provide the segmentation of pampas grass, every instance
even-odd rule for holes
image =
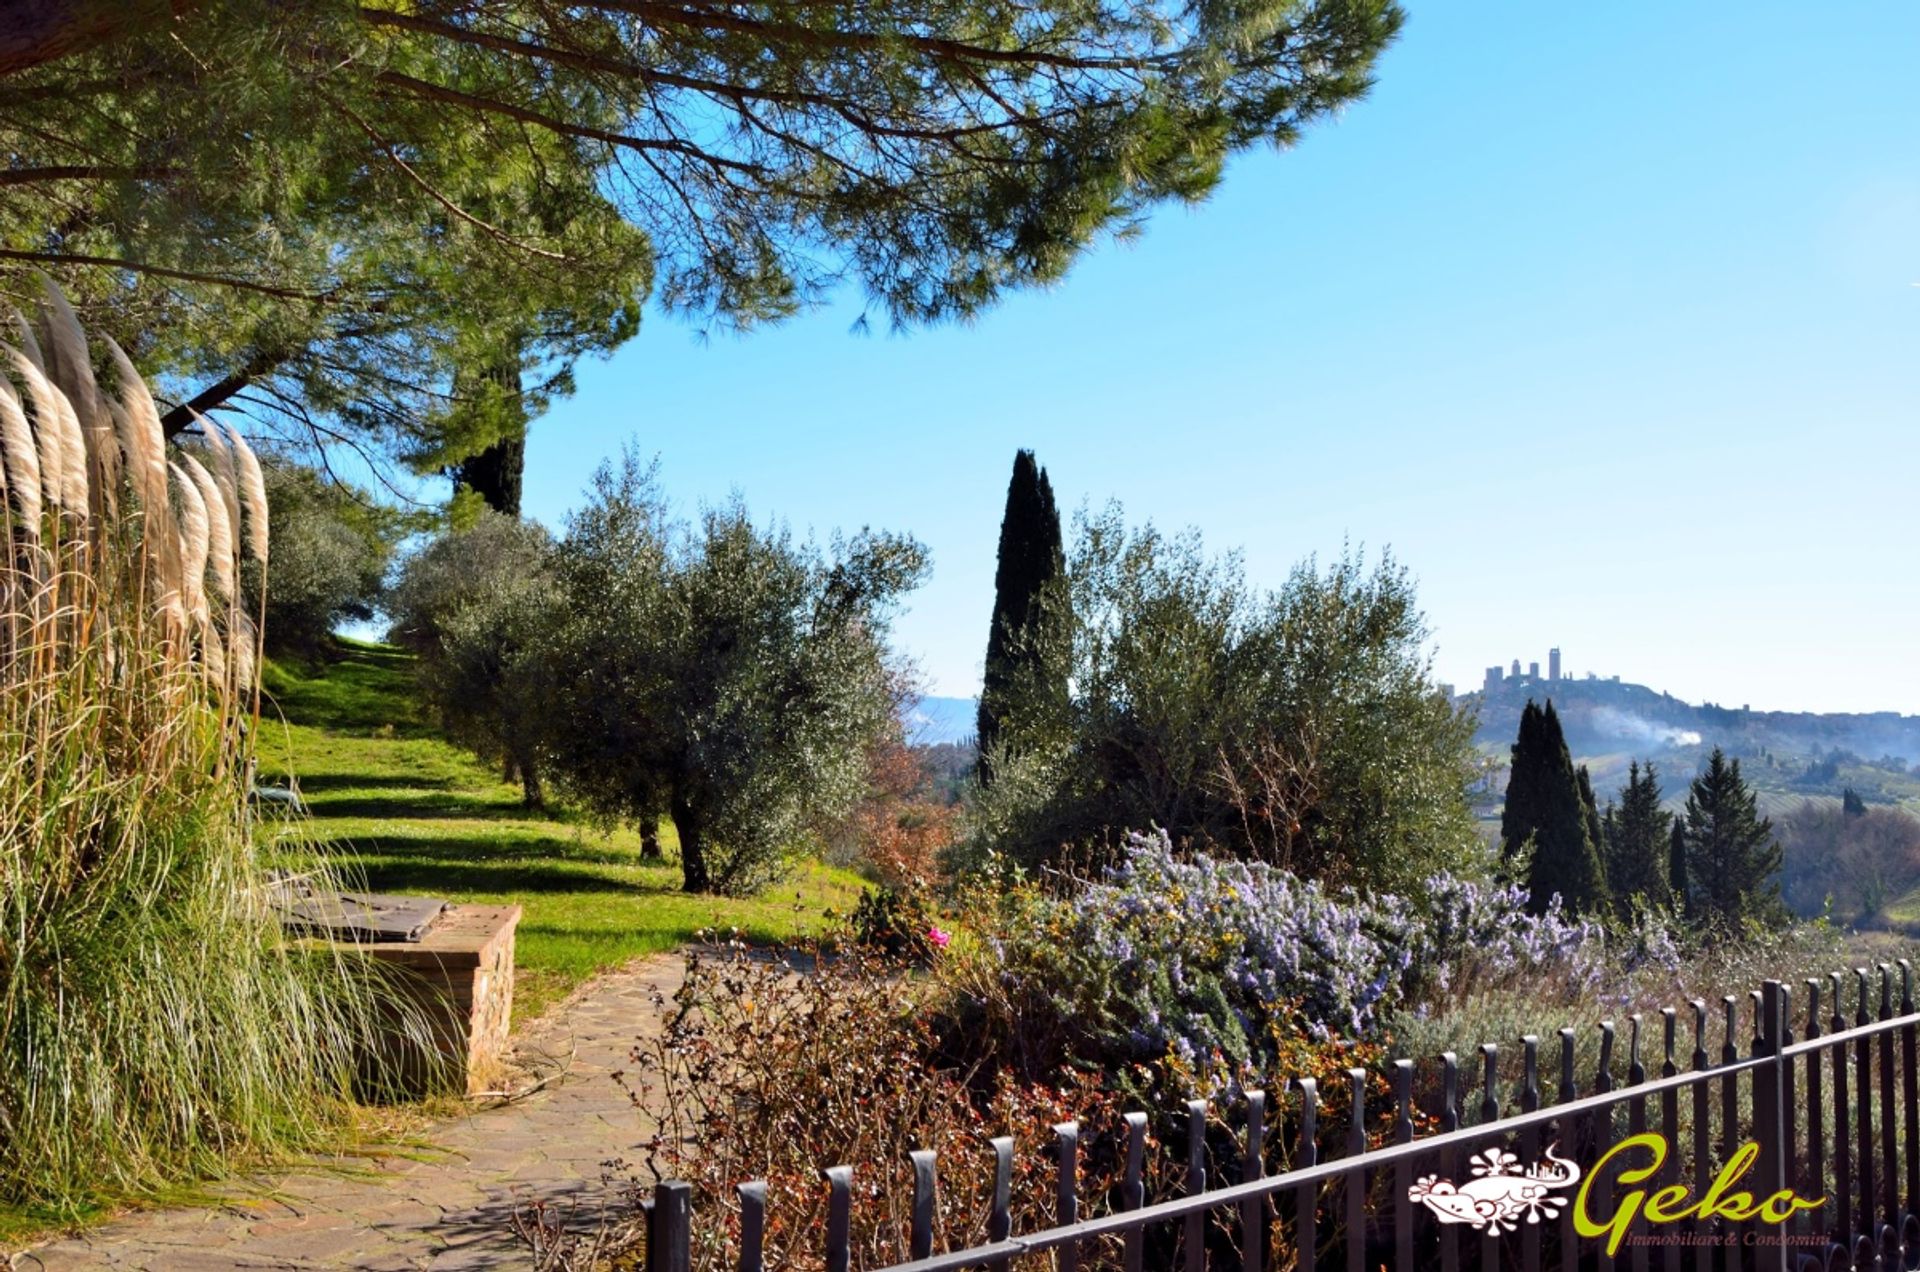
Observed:
[[[288,943],[273,912],[270,873],[251,832],[246,787],[256,731],[260,631],[242,594],[264,588],[266,548],[257,461],[239,434],[217,435],[208,464],[165,443],[150,394],[118,349],[109,349],[107,390],[97,383],[78,324],[56,294],[0,367],[0,909],[0,1199],[70,1212],[98,1198],[147,1193],[251,1159],[319,1144],[341,1123],[371,1037],[399,1026],[423,1034],[360,960]],[[325,862],[300,861],[303,872],[328,880]]]

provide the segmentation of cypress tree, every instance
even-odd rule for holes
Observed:
[[[1603,864],[1592,836],[1599,817],[1592,805],[1591,786],[1575,770],[1557,714],[1550,700],[1542,711],[1530,701],[1523,711],[1519,736],[1513,748],[1507,801],[1502,820],[1503,852],[1514,866],[1530,840],[1532,853],[1524,868],[1532,909],[1542,913],[1556,894],[1570,912],[1588,913],[1602,908],[1608,900]]]
[[[1693,781],[1685,811],[1688,864],[1700,915],[1731,922],[1750,918],[1768,922],[1785,917],[1778,876],[1783,851],[1775,839],[1771,822],[1758,814],[1756,796],[1743,780],[1738,760],[1729,761],[1720,748],[1714,748],[1706,770]]]
[[[1669,842],[1668,872],[1670,890],[1681,913],[1691,916],[1694,912],[1694,904],[1689,890],[1688,851],[1685,818],[1674,817]]]
[[[1643,769],[1637,761],[1630,764],[1629,781],[1620,793],[1619,808],[1610,807],[1605,822],[1605,861],[1609,886],[1617,903],[1624,905],[1635,896],[1651,903],[1665,903],[1672,888],[1670,829],[1674,819],[1660,807],[1661,794],[1654,765],[1650,761]]]
[[[1536,758],[1539,751],[1540,711],[1530,698],[1522,710],[1516,741],[1512,748],[1501,825],[1503,858],[1510,876],[1523,879],[1527,864],[1522,858],[1528,836],[1540,820],[1542,766]]]
[[[977,722],[978,767],[982,782],[990,782],[994,752],[1011,741],[1019,719],[1065,703],[1066,674],[1051,637],[1065,579],[1064,549],[1059,516],[1049,478],[1028,449],[1016,453],[999,539],[994,601]]]
[[[1576,769],[1576,780],[1583,807],[1584,820],[1589,843],[1600,857],[1603,877],[1605,873],[1606,845],[1603,823],[1587,766],[1583,764]],[[1607,887],[1611,892],[1611,880]]]

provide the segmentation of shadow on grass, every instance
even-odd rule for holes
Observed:
[[[455,785],[451,777],[419,777],[400,774],[346,774],[324,774],[301,778],[300,785],[303,793],[309,795],[330,790],[365,789],[450,790]]]
[[[643,881],[631,881],[529,861],[507,862],[428,860],[403,860],[387,857],[372,859],[363,856],[357,866],[369,889],[386,892],[439,894],[446,891],[501,894],[530,893],[555,895],[647,897],[677,893],[671,882],[656,885]]]
[[[678,857],[671,854],[661,861],[643,861],[637,854],[612,848],[602,841],[578,839],[558,834],[520,834],[505,836],[483,833],[435,833],[428,835],[373,833],[342,835],[336,842],[359,856],[397,861],[445,861],[451,865],[542,861],[582,867],[626,868],[643,866],[655,869],[678,868]]]
[[[496,798],[450,793],[424,793],[416,798],[339,796],[314,798],[311,783],[302,782],[302,789],[307,807],[315,817],[410,820],[414,821],[512,819],[535,817],[540,815],[509,796]]]

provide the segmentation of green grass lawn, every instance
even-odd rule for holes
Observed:
[[[677,947],[705,927],[739,927],[749,940],[771,942],[818,930],[828,909],[851,910],[862,881],[851,872],[814,864],[756,899],[723,899],[682,894],[671,826],[663,827],[667,864],[642,863],[637,835],[625,830],[607,834],[581,819],[522,808],[519,787],[438,736],[410,697],[411,656],[391,647],[342,642],[338,660],[314,669],[274,664],[264,678],[269,695],[259,744],[262,780],[277,782],[294,773],[311,814],[296,831],[341,849],[372,889],[439,896],[459,902],[519,904],[525,908],[517,944],[516,1022],[526,1023],[589,976],[640,955]]]

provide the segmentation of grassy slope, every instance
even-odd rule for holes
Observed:
[[[260,746],[262,780],[280,781],[291,769],[313,814],[307,826],[317,838],[349,850],[371,888],[486,903],[514,902],[525,907],[517,946],[516,1020],[526,1022],[593,973],[687,942],[700,928],[738,926],[751,940],[774,941],[819,927],[826,908],[850,910],[861,881],[849,872],[812,864],[787,884],[751,900],[690,897],[680,892],[671,827],[665,828],[668,864],[642,864],[637,837],[625,830],[608,835],[579,820],[530,812],[519,805],[519,789],[436,735],[409,699],[410,656],[393,648],[349,643],[340,658],[317,672],[275,665],[265,680],[270,696]]]

